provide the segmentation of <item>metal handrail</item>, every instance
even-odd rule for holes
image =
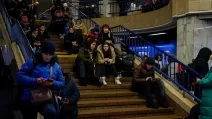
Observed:
[[[124,29],[128,32],[132,34],[141,40],[143,40],[143,41],[151,46],[161,52],[166,55],[174,61],[178,63],[184,67],[185,67],[194,73],[200,78],[201,78],[205,77],[203,76],[197,72],[193,69],[184,64],[169,54],[163,51],[157,47],[153,44],[143,38],[131,31],[125,27],[121,25],[116,26],[110,28],[112,29],[113,28],[122,27]]]

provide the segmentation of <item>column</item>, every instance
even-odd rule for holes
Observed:
[[[71,2],[70,3],[72,3],[72,5],[74,5],[75,8],[71,7],[71,11],[74,19],[78,19],[80,17],[78,16],[79,15],[78,8],[79,8],[79,0],[71,0]],[[76,8],[76,9],[75,8]]]
[[[100,12],[102,15],[102,17],[111,17],[111,15],[107,13],[110,13],[110,4],[109,3],[113,0],[104,0],[99,2],[101,3],[99,4],[103,4],[100,6]]]
[[[208,29],[207,27],[212,25],[212,23],[208,20],[200,20],[199,17],[194,15],[195,16],[190,16],[179,18],[177,21],[177,58],[182,62],[186,64],[188,64],[192,62],[192,59],[195,59],[197,54],[198,54],[200,48],[201,49],[203,47],[208,47],[207,43],[209,41],[207,40],[211,41],[209,36],[212,35],[211,29]],[[205,30],[200,30],[203,29]],[[204,41],[208,41],[206,42]]]

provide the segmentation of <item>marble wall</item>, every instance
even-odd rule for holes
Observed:
[[[191,63],[192,59],[195,58],[197,53],[200,48],[205,46],[207,44],[206,40],[211,38],[210,37],[212,38],[212,36],[210,36],[209,38],[210,33],[212,35],[212,32],[209,26],[211,26],[212,24],[212,22],[209,20],[200,20],[199,21],[198,16],[186,16],[188,17],[179,18],[177,22],[177,58],[181,61],[186,64]],[[206,30],[201,30],[201,29],[205,29]],[[209,35],[206,35],[207,34]]]

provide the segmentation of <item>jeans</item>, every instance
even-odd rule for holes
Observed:
[[[38,106],[33,105],[30,101],[22,101],[21,104],[21,111],[23,118],[24,119],[37,119],[37,112],[40,112],[44,117],[44,119],[57,119],[57,112],[55,107],[52,103],[48,103],[42,104]]]
[[[141,83],[139,83],[133,82],[132,86],[132,90],[137,92],[142,95],[143,93],[146,99],[146,103],[149,104],[153,104],[153,99],[152,94],[154,93],[158,102],[158,104],[161,104],[165,102],[166,101],[165,94],[165,90],[163,81],[159,79],[158,79],[154,81],[145,81]]]
[[[63,106],[60,111],[60,119],[77,119],[78,113],[78,109],[77,105],[71,105],[67,104]]]

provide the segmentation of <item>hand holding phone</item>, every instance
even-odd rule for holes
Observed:
[[[53,84],[53,79],[49,79],[45,81],[45,85],[48,86],[52,86]]]

